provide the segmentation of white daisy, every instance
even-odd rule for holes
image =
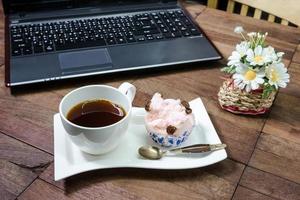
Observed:
[[[241,61],[241,58],[245,56],[247,52],[247,51],[249,48],[249,43],[245,41],[241,42],[241,43],[236,45],[236,51],[233,51],[231,56],[228,58],[229,62],[228,61],[228,66],[232,66],[232,65],[236,66],[240,66],[239,65]]]
[[[276,54],[278,58],[282,58],[285,53],[283,52],[277,52],[277,54]]]
[[[236,28],[235,26],[234,32],[240,34],[243,32],[244,32],[244,30],[242,26],[237,26]]]
[[[287,68],[285,68],[283,63],[274,63],[272,64],[266,68],[266,75],[269,80],[269,84],[272,85],[274,85],[277,90],[279,86],[280,87],[284,88],[286,87],[288,82],[289,82],[290,75],[287,72]]]
[[[233,51],[230,57],[228,58],[229,62],[226,64],[229,66],[233,66],[231,65],[237,66],[239,65],[241,61],[239,60],[241,60],[241,56],[237,51]]]
[[[269,46],[266,48],[264,48],[264,51],[266,51],[266,56],[268,56],[271,61],[274,62],[278,60],[278,57],[273,47]]]
[[[253,66],[259,65],[260,66],[261,66],[271,61],[271,60],[268,54],[268,50],[266,48],[262,48],[262,46],[260,45],[256,47],[255,46],[254,52],[252,49],[248,49],[247,54],[246,60],[251,63],[249,64]]]
[[[242,57],[246,55],[247,51],[250,47],[250,46],[249,42],[244,41],[242,42],[241,43],[236,45],[236,50],[241,56]]]
[[[260,84],[264,84],[264,80],[265,74],[263,69],[260,69],[260,71],[256,71],[247,67],[247,65],[240,65],[240,66],[236,68],[236,73],[233,75],[234,83],[237,86],[241,89],[245,89],[248,92],[252,91],[250,90],[255,90],[259,88]]]

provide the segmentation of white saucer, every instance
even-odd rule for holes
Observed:
[[[84,172],[97,169],[116,168],[121,168],[125,167],[132,168],[163,169],[186,169],[202,167],[213,164],[225,159],[227,155],[225,150],[221,150],[208,153],[187,154],[178,156],[166,156],[159,160],[148,160],[144,159],[138,155],[138,147],[145,145],[156,145],[147,134],[144,125],[141,125],[130,123],[126,136],[118,147],[108,154],[98,156],[90,155],[80,151],[69,139],[63,127],[59,114],[54,114],[54,152],[55,174],[55,179],[56,181]],[[200,98],[198,98],[190,102],[191,107],[195,115],[197,124],[188,139],[181,145],[184,146],[200,143],[216,144],[221,142],[208,115],[206,110]],[[133,107],[132,115],[145,113],[144,108]]]

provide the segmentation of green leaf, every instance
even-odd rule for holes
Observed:
[[[232,65],[233,66],[227,66],[222,68],[221,71],[227,73],[232,74],[236,72],[236,67]]]
[[[262,98],[266,99],[264,98],[268,98],[273,91],[276,91],[276,88],[273,86],[267,83],[267,84],[264,85],[262,97]]]

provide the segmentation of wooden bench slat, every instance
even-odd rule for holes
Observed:
[[[270,14],[269,13],[268,20],[270,22],[274,22],[275,20],[275,16]]]
[[[244,5],[242,5],[240,14],[243,16],[247,16],[248,11],[249,7],[250,6]]]
[[[229,0],[227,6],[227,11],[231,13],[233,13],[235,5],[235,2],[231,0]]]
[[[262,14],[262,11],[259,9],[255,9],[254,16],[253,17],[257,19],[260,19]]]

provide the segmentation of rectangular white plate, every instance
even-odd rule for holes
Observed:
[[[221,150],[207,153],[188,154],[176,156],[166,156],[159,160],[147,160],[138,155],[138,148],[144,145],[156,145],[147,134],[143,124],[138,124],[130,123],[128,130],[120,145],[113,151],[104,155],[94,156],[80,151],[69,139],[63,127],[59,114],[54,114],[54,152],[55,174],[55,180],[57,181],[79,173],[97,169],[114,168],[120,168],[124,167],[133,168],[164,169],[186,169],[202,167],[213,164],[225,159],[227,155],[225,150]],[[207,112],[200,98],[198,98],[190,102],[191,107],[196,118],[196,125],[188,140],[181,145],[186,146],[199,143],[210,144],[214,144],[221,143]],[[133,117],[136,113],[145,114],[144,108],[140,108],[134,107],[132,113]]]

